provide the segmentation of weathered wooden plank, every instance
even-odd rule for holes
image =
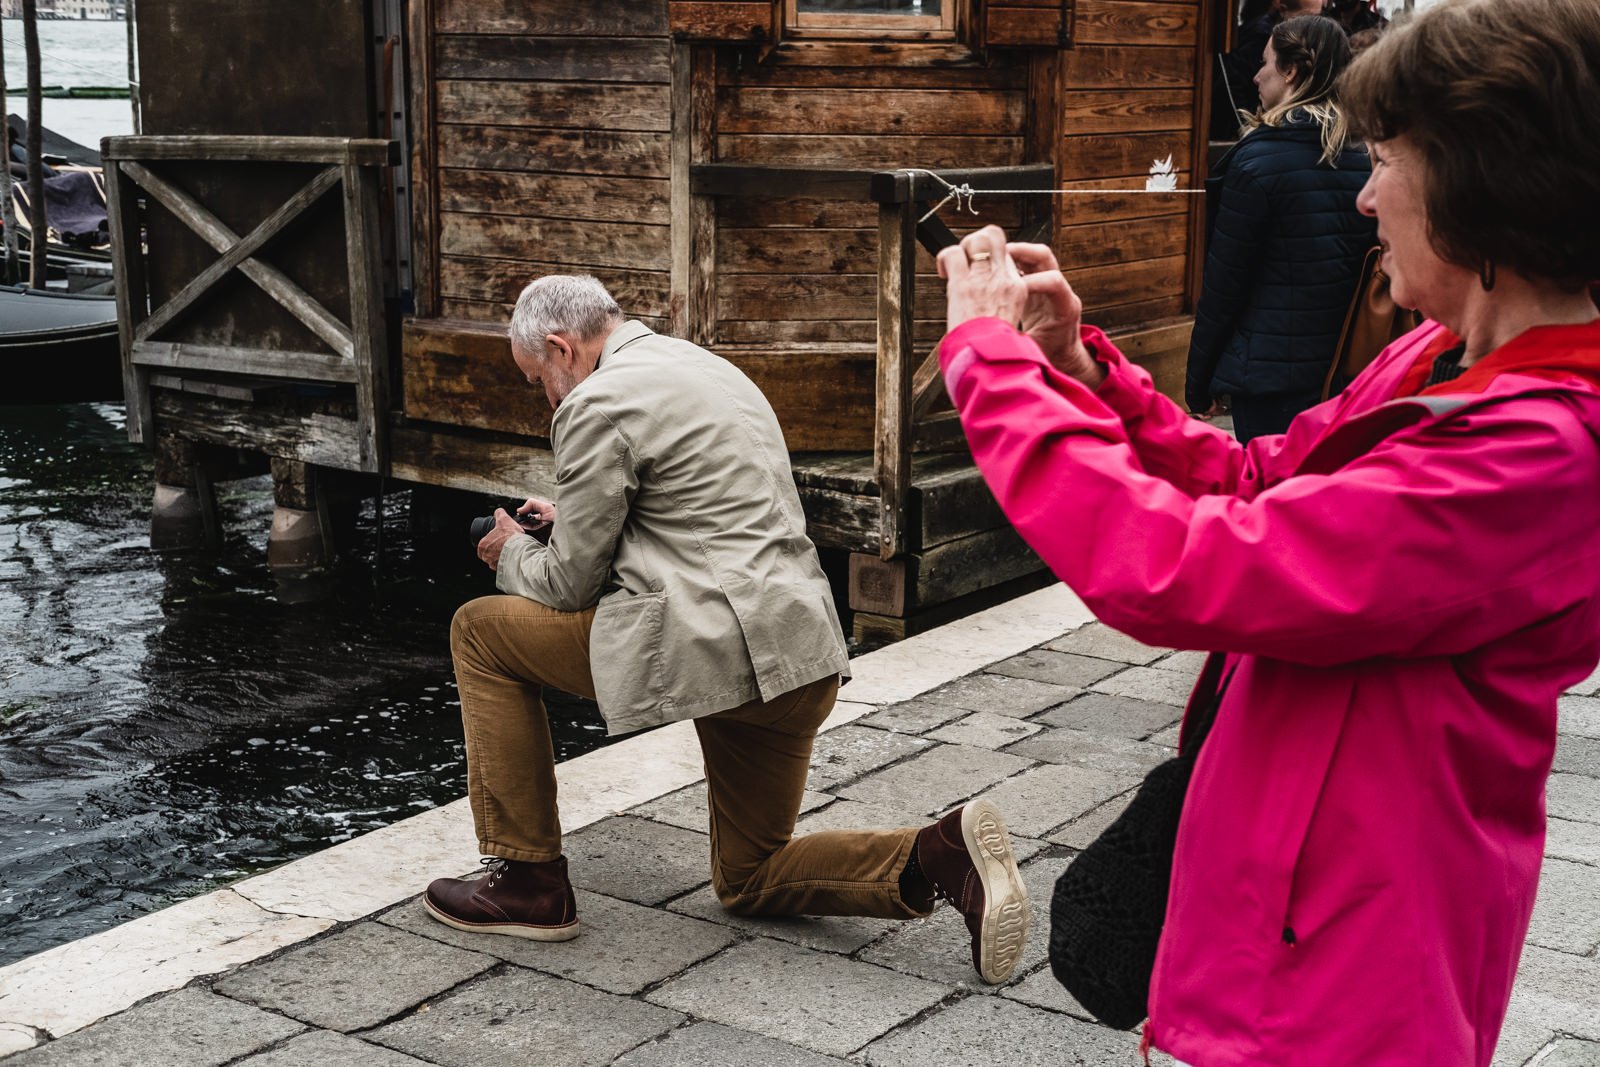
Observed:
[[[1113,334],[1111,339],[1128,359],[1150,372],[1157,388],[1181,404],[1184,394],[1188,348],[1193,327],[1193,318],[1185,316],[1138,330]]]
[[[102,158],[108,161],[228,161],[370,165],[389,165],[398,161],[398,143],[379,139],[323,137],[205,135],[201,136],[142,135],[105,138]]]
[[[670,128],[670,102],[666,85],[580,84],[512,81],[446,80],[438,83],[438,121],[447,123],[592,129],[619,131],[667,132]]]
[[[718,260],[724,274],[760,273],[875,274],[877,269],[878,233],[874,230],[803,230],[735,229],[723,228],[718,235]]]
[[[387,436],[389,409],[389,354],[384,300],[383,257],[378,214],[378,187],[375,173],[347,164],[343,169],[343,184],[347,258],[359,428],[358,468],[366,473],[387,473]]]
[[[984,9],[984,42],[987,46],[1000,48],[1015,47],[1054,48],[1064,45],[1067,29],[1063,2],[1059,0],[1050,7],[989,4]]]
[[[443,259],[440,279],[441,293],[452,298],[512,304],[528,282],[547,274],[570,273],[572,266],[550,262],[449,256]],[[661,317],[667,315],[670,304],[669,274],[664,272],[586,266],[585,270],[603,283],[629,316]]]
[[[436,18],[438,32],[448,34],[512,34],[528,36],[616,36],[659,37],[667,32],[666,4],[657,0],[632,0],[628,2],[597,4],[589,0],[445,0],[436,0],[438,12]]]
[[[1183,193],[1160,194],[1143,193],[1146,177],[1080,179],[1062,183],[1062,189],[1086,191],[1088,195],[1063,196],[1058,198],[1058,213],[1062,228],[1134,219],[1186,215],[1192,196]],[[1190,173],[1182,170],[1177,176],[1179,188],[1190,188]],[[1125,194],[1098,190],[1112,190],[1125,189],[1130,191]]]
[[[439,155],[440,167],[519,171],[534,171],[667,179],[670,165],[670,138],[664,134],[583,130],[552,130],[528,127],[444,125],[439,127]]]
[[[928,631],[951,622],[1004,603],[1055,582],[1055,578],[1045,569],[1026,576],[968,594],[932,608],[924,608],[904,617],[894,617],[858,611],[851,613],[852,640],[864,650],[881,647]]]
[[[1182,314],[1186,308],[1186,298],[1182,293],[1117,304],[1085,304],[1085,321],[1091,322],[1109,331],[1138,328]]]
[[[1088,267],[1184,255],[1188,245],[1188,220],[1185,214],[1062,227],[1056,248],[1059,261],[1074,271]]]
[[[541,388],[531,387],[513,363],[506,329],[436,321],[408,323],[403,330],[402,353],[403,411],[409,418],[450,425],[492,429],[535,437],[548,437],[552,412]]]
[[[1082,298],[1086,307],[1101,307],[1152,299],[1173,294],[1183,294],[1187,256],[1175,255],[1163,258],[1080,268],[1066,267],[1064,272],[1069,282]]]
[[[876,306],[877,278],[867,274],[726,274],[721,280],[718,293],[718,319],[793,320],[867,319]],[[919,317],[931,319],[944,315],[944,291],[934,275],[918,277],[916,311]]]
[[[970,91],[796,88],[758,88],[722,87],[718,92],[718,131],[727,134],[912,134],[917,135],[1020,134],[1026,105],[1021,91],[986,93]]]
[[[908,607],[913,610],[934,606],[1000,583],[1035,573],[1046,567],[1009,525],[947,542],[912,556],[913,579]]]
[[[1138,132],[1191,129],[1193,122],[1193,90],[1161,90],[1070,91],[1062,94],[1063,132],[1067,135],[1094,134],[1124,134]]]
[[[1153,162],[1170,157],[1179,165],[1191,155],[1192,133],[1186,129],[1152,133],[1130,133],[1119,135],[1077,135],[1063,137],[1061,147],[1060,168],[1063,179],[1068,180],[1108,177],[1147,176]]]
[[[437,251],[438,221],[438,132],[435,113],[434,33],[436,0],[413,0],[407,10],[409,40],[406,49],[409,57],[411,118],[414,132],[410,165],[411,235],[411,259],[415,307],[418,316],[429,317],[437,313],[439,265]]]
[[[809,320],[736,320],[718,319],[718,344],[847,343],[873,344],[877,335],[876,319],[843,320],[839,319]],[[945,321],[942,317],[937,319],[914,319],[913,335],[918,345],[925,348],[936,342],[945,333]]]
[[[800,485],[798,491],[807,522],[806,533],[819,547],[877,554],[879,538],[879,516],[878,503],[875,497]]]
[[[880,209],[877,292],[878,334],[874,466],[880,501],[880,557],[886,561],[902,554],[905,548],[908,497],[911,479],[911,427],[912,377],[915,367],[913,324],[916,249],[914,208],[912,204],[882,205]]]
[[[1010,136],[790,135],[724,134],[717,137],[717,159],[730,162],[810,165],[889,169],[904,167],[981,167],[1019,165],[1023,162],[1023,137]]]
[[[163,391],[154,394],[154,411],[163,431],[183,438],[272,455],[326,467],[354,470],[358,452],[357,425],[349,405],[304,404],[298,407],[279,405],[250,405],[212,397]]]
[[[507,36],[443,36],[437,40],[436,76],[442,79],[531,80],[588,82],[665,83],[669,81],[668,40],[641,38],[575,38]]]
[[[1145,2],[1138,0],[1076,0],[1074,34],[1078,45],[1107,45],[1118,44],[1192,46],[1196,43],[1198,30],[1198,7],[1195,3]]]
[[[155,441],[148,371],[133,362],[133,334],[147,314],[148,286],[141,243],[136,235],[141,232],[137,209],[137,189],[117,164],[113,164],[105,171],[109,230],[112,241],[112,255],[118,316],[119,351],[126,408],[126,427],[130,442],[140,444]]]
[[[1181,48],[1128,45],[1081,45],[1062,53],[1065,83],[1072,89],[1098,89],[1191,88],[1194,84],[1194,60],[1190,50]]]
[[[1025,89],[1026,69],[1008,57],[999,57],[990,65],[984,65],[970,49],[953,53],[948,45],[899,42],[892,44],[814,40],[785,42],[768,61],[758,64],[740,62],[734,50],[724,50],[720,58],[718,76],[722,85],[803,88],[859,89],[875,88],[998,91]]]
[[[695,2],[691,0],[669,0],[669,32],[673,38],[683,40],[730,42],[734,41],[767,43],[777,39],[776,13],[772,0],[755,0],[751,3],[734,0],[713,0],[709,2]]]
[[[680,41],[674,44],[672,55],[671,115],[672,119],[671,164],[672,229],[670,234],[672,295],[670,306],[674,334],[705,345],[715,337],[715,288],[717,275],[716,204],[693,188],[692,177],[695,167],[710,160],[714,150],[715,110],[715,55],[706,45],[693,45]]]
[[[552,262],[574,267],[596,266],[637,269],[666,269],[670,267],[669,227],[650,225],[476,215],[447,212],[441,213],[441,250],[444,255]]]
[[[454,212],[666,225],[670,224],[670,182],[664,179],[607,177],[504,171],[445,169],[439,173],[439,198],[441,209]]]
[[[722,227],[774,229],[788,228],[819,229],[871,229],[875,224],[877,209],[875,204],[807,198],[785,200],[725,199],[718,202],[718,220]],[[951,215],[948,210],[941,214],[958,234],[991,222],[1010,229],[1016,226],[1020,218],[1020,198],[984,198],[980,203],[978,220],[967,214]]]
[[[326,353],[268,350],[244,347],[155,342],[133,343],[132,362],[141,367],[225,372],[241,374],[324,382],[356,382],[356,368],[353,359]]]
[[[550,450],[536,443],[469,437],[425,427],[402,425],[391,429],[391,472],[395,478],[420,484],[444,486],[508,499],[534,495],[553,500],[555,493],[555,464]]]
[[[445,298],[441,303],[441,320],[456,320],[503,328],[509,321],[513,310],[513,304],[466,300],[457,298]],[[634,315],[634,318],[658,332],[671,332],[668,318]]]

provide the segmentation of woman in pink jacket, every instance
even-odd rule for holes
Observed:
[[[1145,1038],[1193,1067],[1489,1065],[1534,903],[1545,830],[1545,785],[1554,754],[1557,696],[1600,660],[1600,321],[1584,287],[1600,274],[1600,10],[1593,0],[1448,0],[1391,33],[1353,66],[1342,91],[1352,116],[1372,145],[1374,170],[1359,207],[1376,218],[1395,298],[1432,321],[1395,344],[1343,394],[1246,448],[1173,404],[1094,327],[1080,326],[1080,305],[1046,247],[1010,244],[991,226],[941,254],[952,328],[939,352],[978,466],[1018,531],[1106,623],[1147,643],[1223,653],[1232,672],[1186,795]]]

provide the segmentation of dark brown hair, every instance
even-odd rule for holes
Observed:
[[[1396,27],[1354,61],[1341,84],[1341,100],[1357,135],[1378,143],[1403,136],[1422,157],[1429,230],[1435,251],[1449,262],[1487,274],[1499,267],[1575,289],[1600,278],[1600,4],[1593,0],[1449,0]]]

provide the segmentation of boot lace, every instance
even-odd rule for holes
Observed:
[[[481,857],[480,862],[487,872],[487,887],[491,889],[506,872],[508,861],[497,857]]]

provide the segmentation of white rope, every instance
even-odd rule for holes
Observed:
[[[964,210],[976,216],[978,212],[973,201],[978,195],[1040,195],[1063,196],[1086,195],[1204,195],[1205,189],[1096,188],[1079,189],[974,189],[970,183],[955,185],[931,170],[916,168],[909,173],[924,174],[939,182],[947,191],[946,196],[918,220],[919,224],[938,213],[944,206],[954,200],[958,212]]]

